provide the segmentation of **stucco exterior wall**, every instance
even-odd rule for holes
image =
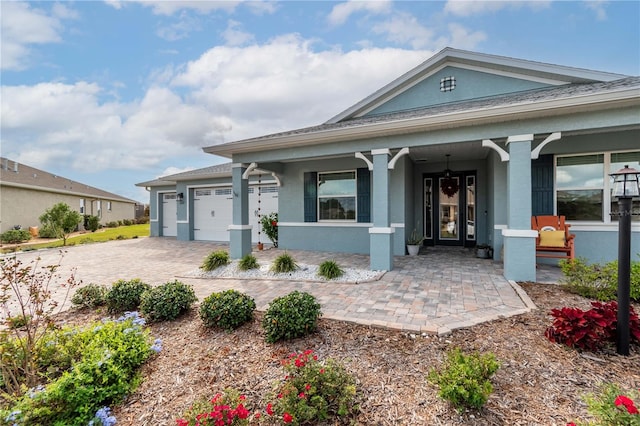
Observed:
[[[54,205],[61,202],[68,204],[74,210],[80,212],[80,200],[85,199],[85,214],[97,214],[95,200],[92,204],[92,198],[77,195],[45,191],[2,185],[0,192],[0,233],[19,225],[26,229],[34,226],[41,227],[39,217],[48,209]],[[107,200],[102,199],[102,214],[99,222],[104,225],[108,222],[127,219],[132,221],[135,217],[135,204],[115,201],[111,201],[112,209],[108,212],[107,205]]]

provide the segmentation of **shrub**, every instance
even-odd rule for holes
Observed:
[[[295,291],[285,296],[274,299],[270,304],[263,318],[262,326],[266,333],[266,342],[273,343],[280,340],[289,340],[306,335],[316,330],[318,320],[321,315],[321,308],[314,296],[304,292]]]
[[[205,271],[211,271],[216,269],[219,267],[224,266],[230,263],[229,255],[227,251],[222,250],[218,250],[209,254],[205,259],[201,267]]]
[[[181,314],[189,309],[193,303],[197,301],[193,287],[176,280],[153,288],[142,293],[140,304],[140,309],[147,320],[155,322],[155,321],[174,320]]]
[[[46,225],[44,225],[39,228],[38,236],[42,238],[57,238],[56,229],[52,226]]]
[[[272,213],[261,217],[260,221],[263,233],[270,239],[274,247],[278,247],[278,213]]]
[[[28,389],[40,384],[41,372],[36,368],[39,357],[38,347],[53,323],[53,315],[62,309],[62,305],[52,298],[52,286],[58,278],[56,271],[62,261],[62,254],[57,264],[40,267],[37,259],[25,267],[16,256],[0,260],[0,306],[6,307],[10,300],[16,301],[19,315],[14,316],[9,309],[0,313],[0,382],[2,386],[0,393],[19,397]],[[66,299],[77,284],[73,274],[67,280],[61,295]],[[17,322],[20,327],[10,327]]]
[[[227,389],[223,394],[219,393],[209,400],[202,400],[195,402],[181,418],[176,420],[176,426],[193,426],[197,425],[202,426],[222,424],[236,426],[249,424],[249,412],[244,405],[247,398],[234,389]],[[208,418],[212,419],[209,422]]]
[[[29,231],[25,229],[12,229],[5,232],[0,235],[0,239],[3,243],[14,244],[22,243],[31,239],[31,235]]]
[[[116,221],[111,221],[109,222],[108,222],[104,225],[108,228],[114,228],[118,227],[118,222]]]
[[[238,264],[238,268],[243,271],[249,270],[251,269],[255,269],[259,267],[256,257],[250,254],[247,254],[240,260]]]
[[[596,420],[596,425],[619,426],[640,425],[640,414],[638,408],[640,405],[640,392],[632,390],[630,391],[622,391],[619,386],[613,384],[606,384],[600,387],[600,394],[589,394],[585,395],[584,399],[587,404],[588,411]]]
[[[214,293],[205,298],[200,306],[199,315],[205,326],[210,327],[218,327],[228,331],[236,329],[253,318],[253,313],[256,307],[255,301],[249,296],[231,289],[223,292]]]
[[[94,232],[99,229],[100,224],[99,223],[99,217],[94,215],[85,215],[84,218],[84,225],[85,229],[90,230],[88,231]]]
[[[62,202],[56,204],[49,209],[46,210],[39,218],[43,228],[52,233],[54,237],[59,238],[63,240],[63,246],[66,245],[66,241],[70,233],[77,229],[78,224],[82,221],[82,216],[76,211],[72,210],[70,206]]]
[[[109,290],[105,286],[94,284],[90,284],[77,289],[71,300],[72,304],[81,308],[88,308],[93,309],[99,306],[102,306],[106,304],[106,297]]]
[[[441,371],[433,370],[428,374],[428,380],[439,387],[438,396],[452,403],[456,409],[461,410],[466,407],[481,408],[486,402],[493,390],[493,387],[489,379],[498,370],[499,366],[494,354],[490,353],[485,354],[473,353],[465,356],[459,348],[455,348],[447,353],[447,358]]]
[[[140,304],[141,296],[144,291],[151,289],[151,286],[136,278],[128,281],[124,280],[119,280],[113,284],[106,297],[109,312],[113,313],[129,311],[135,311]]]
[[[595,263],[590,265],[583,257],[570,260],[561,260],[560,265],[565,278],[562,285],[568,290],[574,293],[582,295],[583,297],[605,301],[615,300],[617,296],[618,268],[618,261],[613,261],[603,265]],[[630,296],[631,300],[640,302],[640,260],[631,262]]]
[[[84,426],[93,419],[104,405],[120,399],[133,390],[139,382],[136,371],[153,352],[148,331],[141,326],[145,323],[133,313],[114,321],[94,323],[85,329],[67,329],[63,332],[75,336],[71,339],[78,346],[72,365],[54,381],[45,387],[39,387],[17,400],[8,411],[13,413],[16,424]]]
[[[285,252],[277,257],[273,262],[271,267],[271,271],[278,273],[285,273],[294,271],[299,267],[295,261],[289,254]]]
[[[595,351],[601,349],[605,344],[616,341],[617,311],[617,303],[613,301],[605,304],[598,302],[591,302],[593,307],[587,311],[576,308],[564,307],[560,309],[553,309],[550,314],[555,318],[552,325],[545,332],[545,336],[552,342],[564,344],[568,346]],[[631,338],[640,341],[640,320],[631,305],[630,307],[630,332]]]
[[[320,362],[310,349],[302,353],[292,353],[288,359],[283,361],[283,365],[287,373],[284,383],[279,387],[277,397],[274,402],[268,404],[266,410],[268,415],[280,419],[285,423],[302,424],[318,424],[326,420],[332,420],[336,417],[345,417],[353,415],[359,410],[355,403],[356,388],[354,378],[347,372],[343,366],[333,359],[328,359],[324,362]]]
[[[129,219],[125,219],[122,221],[124,226],[130,226],[134,224],[134,221]]]
[[[327,260],[320,264],[318,270],[318,275],[327,279],[332,279],[340,277],[344,274],[344,270],[340,268],[340,267],[335,261],[331,260]]]

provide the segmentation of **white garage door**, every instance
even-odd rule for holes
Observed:
[[[267,215],[274,212],[278,212],[278,187],[274,185],[270,186],[261,186],[259,192],[257,188],[250,188],[249,195],[249,224],[252,225],[252,240],[254,243],[258,242],[259,238],[258,232],[261,231],[261,226],[259,220],[259,215]],[[260,237],[261,242],[266,243],[270,243],[270,240],[262,233]]]
[[[232,190],[229,186],[221,188],[200,188],[194,190],[194,239],[208,241],[229,241],[228,226],[233,223],[233,203]],[[258,232],[262,230],[259,221],[259,215],[265,215],[278,211],[278,186],[262,186],[260,190],[253,186],[248,189],[249,201],[249,223],[252,227],[252,242],[258,242],[259,238]],[[267,237],[261,234],[262,242],[270,243]]]
[[[162,236],[170,236],[174,237],[177,236],[177,206],[176,193],[164,193],[162,200]]]
[[[194,190],[194,240],[219,241],[229,241],[229,234],[227,228],[232,222],[232,188],[203,188]]]

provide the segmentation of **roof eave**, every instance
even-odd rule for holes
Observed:
[[[525,102],[518,104],[439,114],[431,116],[410,118],[343,128],[322,130],[308,133],[284,135],[268,139],[252,139],[202,148],[205,152],[230,158],[235,154],[294,147],[301,144],[315,145],[376,137],[413,133],[462,126],[476,125],[496,121],[505,121],[518,120],[556,110],[563,113],[577,112],[590,109],[599,104],[601,109],[639,105],[640,99],[638,87],[604,93],[581,95],[573,97],[532,102]]]
[[[33,185],[24,184],[13,182],[4,181],[0,182],[0,186],[5,186],[39,191],[53,193],[71,195],[81,197],[127,203],[133,203],[137,204],[138,201],[122,197],[118,197],[100,196],[95,194],[52,188],[45,187]]]

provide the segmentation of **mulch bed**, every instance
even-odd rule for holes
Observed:
[[[529,313],[455,331],[448,336],[417,335],[323,319],[316,333],[305,338],[274,344],[266,344],[260,324],[262,313],[256,313],[254,320],[231,334],[204,328],[195,310],[173,322],[151,325],[152,335],[163,339],[163,350],[142,368],[143,384],[113,411],[119,425],[174,425],[176,420],[196,400],[210,397],[230,386],[246,394],[248,409],[264,411],[267,395],[284,375],[279,361],[293,352],[311,349],[322,359],[329,357],[340,360],[357,380],[360,414],[352,422],[365,425],[560,425],[589,418],[581,395],[596,391],[602,382],[613,382],[627,389],[640,388],[640,346],[633,344],[629,357],[615,355],[615,347],[596,353],[582,352],[549,342],[543,333],[553,320],[547,313],[553,308],[571,306],[589,309],[589,300],[567,292],[555,285],[524,283],[523,287],[539,308]],[[430,370],[441,365],[447,351],[455,346],[466,351],[493,352],[502,365],[493,378],[494,391],[483,409],[459,413],[437,396],[437,390],[425,379]],[[63,315],[71,322],[86,321],[98,317],[95,312],[76,312]]]

